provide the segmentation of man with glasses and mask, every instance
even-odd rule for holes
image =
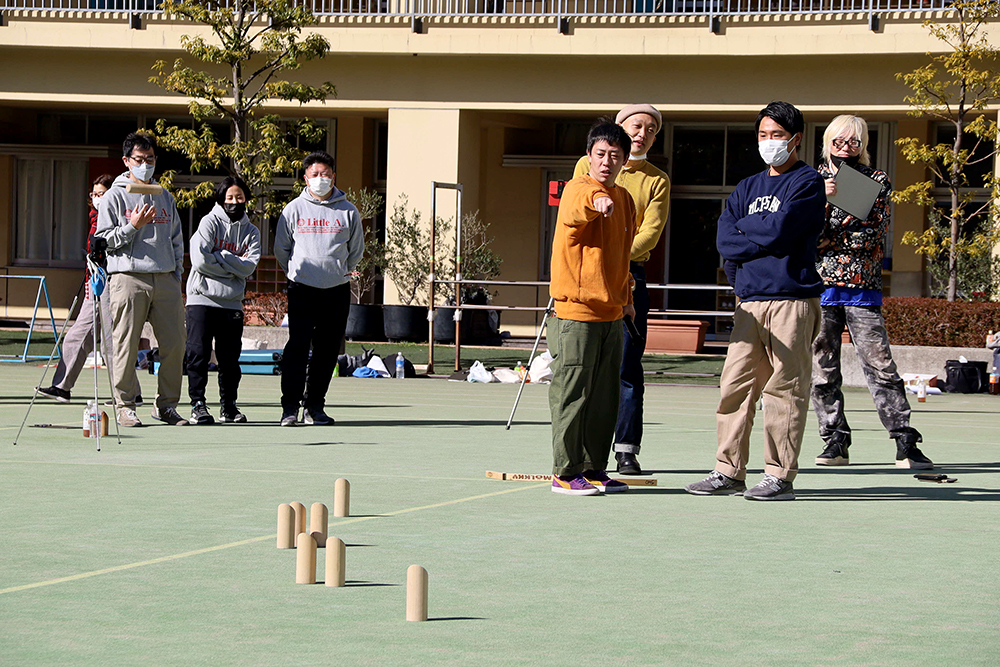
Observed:
[[[694,495],[741,495],[750,500],[794,500],[793,482],[798,470],[797,462],[806,423],[811,379],[811,349],[821,321],[820,298],[824,286],[816,269],[817,240],[823,228],[826,199],[822,177],[797,157],[804,129],[803,115],[793,105],[774,101],[759,113],[755,125],[760,155],[769,168],[739,183],[718,222],[717,245],[728,279],[740,300],[734,314],[734,325],[721,380],[721,397],[717,412],[717,462],[714,470],[703,480],[684,487]],[[756,403],[764,395],[765,475],[761,482],[748,490],[745,483],[750,438]]]
[[[363,227],[357,210],[335,186],[336,170],[334,158],[325,152],[317,151],[305,156],[303,163],[306,186],[297,198],[287,204],[277,222],[274,255],[287,277],[289,337],[283,352],[281,383],[282,397],[281,426],[297,426],[300,404],[303,408],[303,422],[308,425],[332,425],[335,421],[324,412],[325,398],[344,336],[350,303],[349,274],[354,271],[364,252]]]
[[[120,425],[128,427],[143,425],[135,412],[137,382],[135,364],[143,324],[148,320],[152,326],[159,350],[158,390],[151,417],[171,425],[184,425],[188,423],[176,410],[180,398],[186,335],[181,287],[184,250],[181,226],[174,199],[165,189],[154,195],[126,192],[128,184],[152,185],[156,159],[154,137],[132,132],[123,142],[123,162],[128,171],[117,177],[100,204],[96,235],[106,238],[109,280],[108,290],[113,324],[114,359],[113,376],[115,391],[116,416]]]

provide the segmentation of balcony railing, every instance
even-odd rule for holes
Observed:
[[[304,0],[300,3],[309,7],[316,16],[362,15],[438,17],[500,16],[519,17],[593,17],[646,15],[651,16],[747,16],[752,15],[835,14],[940,11],[949,7],[952,0]],[[159,13],[161,2],[157,0],[0,0],[0,10],[99,11],[129,13]]]

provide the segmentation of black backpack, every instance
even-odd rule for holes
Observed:
[[[396,368],[397,353],[381,357],[382,361],[390,375],[391,378],[395,378]],[[416,378],[416,373],[413,364],[404,355],[404,378]]]
[[[368,363],[375,354],[374,349],[368,349],[362,346],[363,353],[359,355],[338,355],[338,374],[342,377],[350,377],[357,368],[367,366]]]
[[[988,390],[987,362],[974,361],[964,362],[957,360],[947,360],[945,367],[945,391],[952,393],[980,393]]]

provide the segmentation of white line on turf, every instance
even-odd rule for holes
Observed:
[[[181,559],[245,545],[268,540],[275,540],[276,534],[270,534],[224,544],[143,561],[136,562],[34,583],[0,589],[0,595],[38,588],[127,570]],[[548,483],[511,488],[423,506],[402,509],[375,515],[351,518],[331,524],[331,527],[400,515],[425,510],[433,509],[550,485]]]

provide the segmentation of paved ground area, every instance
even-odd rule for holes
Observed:
[[[811,462],[820,449],[811,417],[794,503],[752,503],[736,497],[695,497],[682,492],[683,484],[701,478],[714,464],[716,387],[649,387],[646,438],[640,459],[660,484],[613,497],[568,497],[550,493],[546,484],[486,480],[485,470],[546,473],[551,465],[546,387],[527,385],[513,429],[503,430],[517,388],[511,385],[472,385],[441,380],[335,380],[329,396],[336,427],[278,428],[278,377],[246,377],[241,402],[252,423],[209,427],[149,426],[106,439],[101,454],[76,429],[26,427],[16,448],[11,445],[40,368],[3,363],[0,372],[0,659],[2,665],[539,665],[751,664],[756,665],[996,665],[1000,660],[1000,587],[995,583],[1000,517],[1000,397],[936,396],[914,407],[914,424],[927,436],[925,450],[957,484],[927,484],[892,466],[893,451],[864,390],[848,391],[849,416],[856,430],[850,468],[819,469]],[[293,552],[275,549],[275,511],[281,502],[331,502],[337,477],[351,480],[353,517],[331,520],[331,533],[347,541],[347,588],[295,585]],[[415,562],[429,569],[431,623],[404,622],[405,569]],[[45,401],[34,407],[27,424],[80,425],[83,403],[64,406]],[[752,482],[760,475],[762,442],[754,436]],[[154,395],[153,377],[143,375],[144,395]]]

